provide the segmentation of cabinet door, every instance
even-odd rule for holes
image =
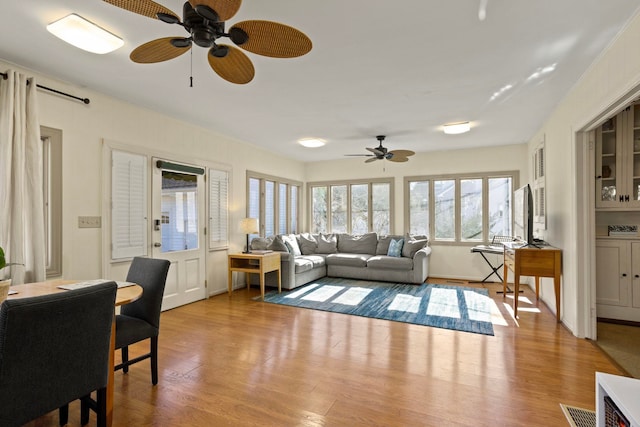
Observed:
[[[640,242],[633,242],[631,243],[631,247],[632,279],[632,306],[635,308],[640,308]]]
[[[627,123],[625,127],[625,150],[626,148],[625,159],[626,181],[628,185],[627,192],[629,199],[628,206],[634,208],[640,208],[640,103],[632,106],[626,113]]]
[[[625,307],[630,305],[631,284],[631,271],[629,271],[630,255],[630,243],[624,241],[600,239],[596,241],[596,303],[606,305],[623,306]]]
[[[622,138],[619,131],[620,124],[622,120],[621,114],[620,114],[608,120],[596,130],[596,177],[596,208],[620,208],[621,203],[618,198],[623,194],[621,189],[622,183]]]

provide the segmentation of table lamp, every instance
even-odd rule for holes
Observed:
[[[242,253],[250,253],[249,238],[249,234],[255,234],[259,233],[259,225],[258,218],[243,218],[240,223],[240,230],[246,234],[246,250]]]

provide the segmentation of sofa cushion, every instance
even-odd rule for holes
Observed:
[[[277,236],[273,236],[273,240],[271,244],[269,245],[267,249],[277,251],[283,252],[287,252],[289,251],[284,242],[281,235],[275,235]]]
[[[298,236],[298,241],[302,255],[306,255],[315,254],[317,250],[318,243],[314,236],[308,233],[303,233]]]
[[[401,257],[393,257],[381,255],[377,255],[372,257],[367,260],[367,268],[389,269],[398,270],[413,270],[413,259],[409,258]]]
[[[379,236],[376,249],[376,255],[387,255],[388,251],[389,245],[392,239],[401,239],[404,237],[400,235],[387,235],[385,236]]]
[[[296,236],[292,234],[288,235],[280,235],[282,240],[284,243],[286,247],[288,252],[295,256],[299,256],[302,255],[301,250],[300,250]]]
[[[296,274],[301,273],[312,270],[314,268],[313,263],[313,262],[305,258],[301,257],[297,257],[294,259],[295,271]]]
[[[269,247],[272,243],[274,238],[273,236],[265,238],[266,237],[257,237],[252,239],[250,243],[250,245],[251,249],[256,250],[265,250],[270,249]]]
[[[337,252],[337,238],[335,234],[320,234],[317,240],[318,244],[317,245],[316,253],[321,254],[332,254]]]
[[[367,260],[372,256],[368,254],[335,253],[327,255],[326,260],[327,265],[336,265],[354,267],[367,267]]]
[[[344,233],[338,236],[338,252],[343,253],[366,254],[375,255],[378,241],[376,232],[359,235],[352,235]]]
[[[401,257],[402,255],[402,251],[404,240],[404,239],[400,238],[402,239],[391,239],[389,246],[387,255],[391,257]]]
[[[402,256],[404,257],[413,258],[416,252],[421,249],[427,245],[428,241],[427,239],[414,240],[410,240],[406,239],[404,243],[402,250]]]

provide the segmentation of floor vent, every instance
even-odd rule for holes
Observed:
[[[584,409],[570,406],[562,404],[560,405],[571,427],[596,427],[596,415],[594,411]]]

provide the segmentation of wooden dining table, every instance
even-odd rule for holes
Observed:
[[[15,299],[39,296],[62,292],[66,292],[67,290],[59,288],[59,286],[83,282],[78,280],[67,280],[59,279],[48,281],[17,285],[11,286],[9,290],[17,292],[9,295],[6,299]],[[109,370],[107,388],[107,426],[111,426],[113,419],[114,393],[114,377],[115,355],[115,307],[114,308],[114,319],[111,332],[109,359]],[[136,284],[123,287],[119,287],[116,294],[115,306],[125,305],[139,299],[143,292],[143,288]]]

